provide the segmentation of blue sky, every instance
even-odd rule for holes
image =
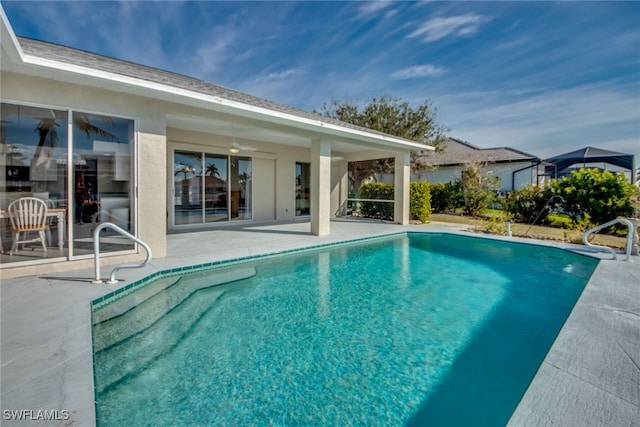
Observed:
[[[640,2],[353,2],[221,2],[215,1],[181,2],[1,1],[16,34],[55,43],[181,73],[306,110],[317,109],[334,99],[362,101],[384,94],[402,98],[417,106],[429,98],[439,110],[438,121],[451,130],[447,134],[483,147],[511,147],[545,158],[590,145],[636,155],[636,163],[640,163]]]

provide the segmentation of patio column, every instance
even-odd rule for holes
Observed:
[[[311,149],[311,199],[310,203],[311,217],[311,234],[318,236],[322,236],[330,234],[330,221],[331,181],[331,142],[324,140],[312,140]]]
[[[394,222],[403,225],[409,224],[409,207],[410,185],[410,152],[400,153],[395,155],[395,163],[394,204]]]

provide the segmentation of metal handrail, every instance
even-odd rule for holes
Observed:
[[[109,280],[105,283],[110,284],[114,284],[119,281],[115,278],[115,274],[118,270],[126,268],[141,268],[147,265],[151,258],[152,254],[150,247],[145,243],[128,232],[113,223],[105,222],[97,226],[93,233],[94,245],[95,267],[95,278],[92,283],[98,284],[103,282],[100,276],[100,263],[99,240],[99,233],[104,229],[109,228],[141,245],[146,250],[147,254],[146,259],[140,264],[125,264],[118,266],[112,270]]]
[[[633,243],[634,235],[636,231],[633,223],[627,219],[623,218],[616,218],[616,219],[600,225],[591,229],[586,231],[583,235],[583,242],[586,246],[591,247],[607,250],[613,254],[613,259],[617,259],[617,252],[613,249],[609,247],[591,244],[588,240],[589,235],[599,231],[612,225],[618,223],[624,224],[628,226],[629,230],[627,238],[626,251],[626,261],[630,261],[631,250]]]

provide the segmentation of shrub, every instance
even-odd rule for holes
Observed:
[[[589,221],[594,224],[601,224],[620,216],[629,217],[634,215],[634,205],[633,198],[638,194],[638,188],[629,182],[623,174],[616,175],[609,171],[589,168],[573,171],[571,175],[554,182],[553,187],[555,193],[563,197],[565,201],[562,206],[565,213],[569,215],[575,224],[582,222]]]
[[[550,226],[560,228],[569,229],[573,229],[575,225],[574,224],[570,217],[564,214],[558,214],[550,213],[546,218],[545,222],[549,224]]]
[[[549,203],[549,205],[545,206],[549,200],[553,195],[553,190],[549,185],[545,186],[527,185],[521,189],[511,192],[507,197],[505,201],[505,208],[516,220],[531,223],[540,215],[540,219],[544,219],[552,210],[554,203]]]
[[[464,213],[468,215],[475,216],[479,215],[485,209],[490,207],[496,198],[496,192],[499,186],[500,180],[498,177],[490,177],[488,172],[484,170],[484,164],[479,162],[469,162],[465,164],[460,181],[462,186],[462,193],[464,200]]]
[[[376,202],[364,201],[360,202],[360,212],[364,217],[388,220],[393,219],[394,211],[394,185],[389,183],[370,183],[364,184],[360,187],[360,199],[367,199],[390,200],[390,202]]]
[[[426,223],[431,213],[431,196],[429,183],[422,181],[415,182],[411,182],[410,187],[410,218],[414,220],[419,220],[423,223]]]
[[[464,205],[464,201],[462,197],[462,187],[460,181],[453,182],[430,184],[431,202],[431,206],[432,212],[440,213],[450,211],[454,211]]]
[[[483,219],[484,229],[483,231],[493,234],[502,235],[506,235],[507,229],[505,220],[502,216],[498,215],[490,215]]]

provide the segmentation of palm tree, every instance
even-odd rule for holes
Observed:
[[[58,136],[56,128],[60,126],[59,120],[63,120],[56,117],[54,110],[49,110],[51,117],[40,117],[35,130],[39,136],[39,141],[34,156],[34,165],[38,165],[45,164],[51,157],[53,151],[56,147],[58,142]],[[73,120],[73,125],[79,130],[85,133],[88,137],[93,134],[113,140],[118,140],[115,135],[91,123],[89,114],[85,113],[78,113],[74,112],[72,116]],[[113,121],[111,117],[105,116],[98,116],[108,124],[113,125]]]
[[[220,177],[220,174],[218,169],[216,165],[212,163],[211,163],[207,165],[206,171],[206,175],[210,176],[219,177]]]
[[[183,181],[186,181],[189,173],[195,173],[195,167],[180,162],[178,167],[176,169],[174,176],[176,176],[180,173],[183,173],[184,175]]]

